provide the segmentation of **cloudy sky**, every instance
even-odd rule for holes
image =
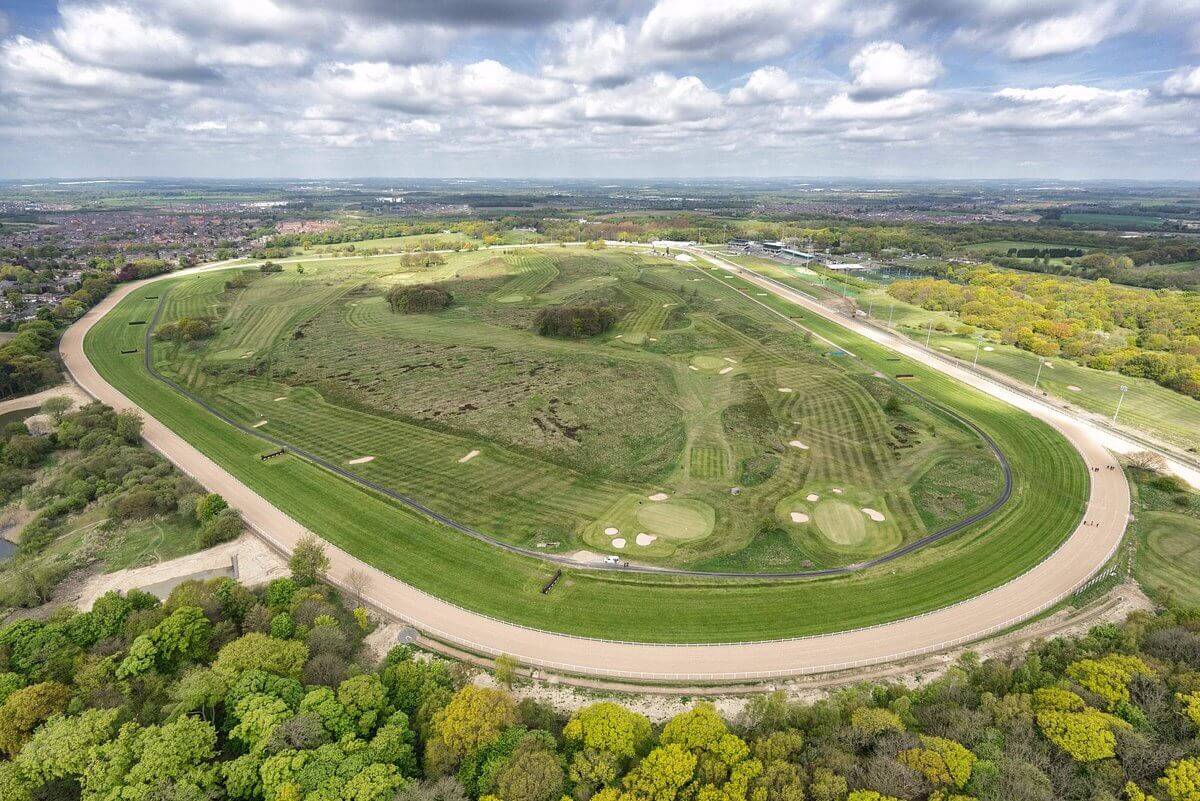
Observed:
[[[760,176],[1167,178],[1200,179],[1200,0],[606,0],[62,0],[0,0],[0,177],[111,176],[330,177],[376,176],[619,177]]]

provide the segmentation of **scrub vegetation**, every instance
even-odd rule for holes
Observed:
[[[655,722],[617,701],[601,700],[566,713],[534,698],[517,699],[511,689],[524,682],[519,664],[501,656],[490,682],[470,668],[398,646],[381,659],[362,644],[376,626],[367,611],[319,584],[310,559],[293,565],[293,575],[252,591],[228,578],[183,583],[163,603],[144,593],[106,594],[86,613],[64,608],[46,621],[22,620],[0,628],[0,794],[6,801],[198,799],[245,801],[687,801],[694,798],[733,801],[1051,801],[1057,799],[1193,800],[1200,766],[1196,735],[1200,725],[1200,636],[1195,615],[1178,609],[1095,628],[1085,636],[1039,644],[1022,657],[982,661],[970,653],[922,687],[860,683],[810,703],[790,702],[782,691],[752,696],[737,715],[724,718],[711,703],[701,703]]]

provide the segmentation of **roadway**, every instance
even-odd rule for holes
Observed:
[[[424,593],[330,545],[330,580],[342,587],[365,575],[364,599],[374,607],[434,638],[483,655],[509,654],[520,663],[559,672],[650,681],[739,681],[840,670],[892,661],[968,643],[1009,628],[1053,606],[1089,580],[1117,550],[1128,520],[1129,488],[1115,458],[1084,423],[920,350],[915,346],[831,311],[795,292],[745,272],[714,255],[693,250],[694,255],[718,264],[801,306],[1021,408],[1048,423],[1068,439],[1094,471],[1084,519],[1057,551],[1026,573],[986,593],[927,614],[862,629],[812,637],[762,642],[701,645],[660,645],[588,639],[522,627],[475,613]],[[132,410],[142,415],[144,441],[205,487],[224,496],[263,540],[286,555],[310,532],[139,407],[103,379],[85,356],[82,341],[92,326],[127,296],[151,283],[183,274],[238,266],[219,263],[119,286],[64,333],[59,347],[67,371],[86,393],[119,410]]]

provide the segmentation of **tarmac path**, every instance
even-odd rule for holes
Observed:
[[[1023,409],[1051,425],[1071,442],[1089,467],[1092,483],[1083,521],[1058,550],[1028,572],[984,594],[920,616],[847,632],[775,641],[702,645],[661,645],[589,639],[526,628],[465,610],[414,588],[330,545],[325,549],[331,560],[330,580],[344,587],[354,572],[367,576],[363,599],[380,610],[415,627],[428,636],[483,655],[509,654],[520,663],[559,672],[651,681],[741,681],[838,670],[893,661],[970,642],[1011,627],[1049,608],[1089,580],[1108,560],[1119,545],[1129,517],[1129,488],[1115,458],[1088,424],[945,361],[893,335],[836,314],[802,295],[699,250],[693,254],[726,268],[799,305]],[[222,494],[264,541],[286,555],[308,531],[108,384],[85,356],[82,343],[89,329],[128,295],[157,280],[238,265],[218,263],[119,286],[64,333],[59,349],[70,375],[86,393],[119,410],[134,410],[142,416],[144,441],[210,490]]]

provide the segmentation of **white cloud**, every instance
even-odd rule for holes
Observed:
[[[639,29],[639,45],[647,52],[647,58],[663,64],[684,57],[697,60],[753,61],[776,57],[788,52],[798,39],[830,26],[846,22],[854,24],[856,19],[841,15],[841,0],[808,0],[800,4],[787,0],[723,0],[719,2],[697,2],[693,0],[660,0],[645,17]]]
[[[1179,96],[1186,97],[1200,97],[1200,66],[1180,70],[1171,75],[1164,83],[1163,90],[1169,96],[1175,97]]]
[[[874,100],[859,100],[848,93],[842,93],[834,96],[821,108],[813,113],[813,117],[819,120],[840,121],[846,122],[854,121],[904,120],[931,113],[939,107],[941,101],[933,92],[921,89],[913,89],[898,95]]]
[[[1114,3],[1098,3],[1075,13],[1022,24],[1013,29],[1006,37],[1006,50],[1011,57],[1020,60],[1026,60],[1070,53],[1091,47],[1116,32],[1116,8]]]
[[[729,102],[734,105],[749,106],[784,102],[796,99],[800,94],[800,86],[785,71],[777,67],[770,66],[757,69],[752,72],[743,86],[735,88],[729,92]]]
[[[570,89],[560,81],[532,76],[517,72],[494,60],[485,60],[461,67],[452,64],[398,66],[383,62],[338,63],[322,66],[316,80],[332,101],[343,98],[378,107],[420,114],[450,110],[464,106],[519,106],[543,104],[565,99]]]
[[[68,5],[59,9],[63,24],[55,32],[54,36],[61,49],[75,61],[158,77],[204,78],[212,75],[198,63],[196,50],[186,38],[170,28],[153,22],[137,14],[129,6],[107,5],[94,6]]]
[[[637,66],[630,50],[629,35],[626,26],[588,18],[562,27],[557,31],[554,61],[545,69],[548,75],[583,83],[611,86],[627,81],[636,75]]]
[[[994,94],[995,105],[987,109],[971,111],[963,115],[962,121],[973,126],[1014,131],[1081,130],[1088,129],[1126,129],[1155,124],[1167,115],[1171,109],[1150,107],[1151,92],[1141,89],[1110,90],[1074,84],[1031,88],[1006,88]]]
[[[893,96],[909,90],[930,86],[942,73],[942,67],[937,58],[932,55],[911,50],[896,42],[873,42],[862,48],[850,61],[850,69],[852,76],[852,95],[857,99],[876,99]]]
[[[598,90],[585,96],[582,102],[583,115],[586,119],[626,126],[650,126],[670,123],[693,122],[711,117],[721,110],[721,97],[705,85],[702,80],[694,76],[677,78],[660,73],[617,88]]]

